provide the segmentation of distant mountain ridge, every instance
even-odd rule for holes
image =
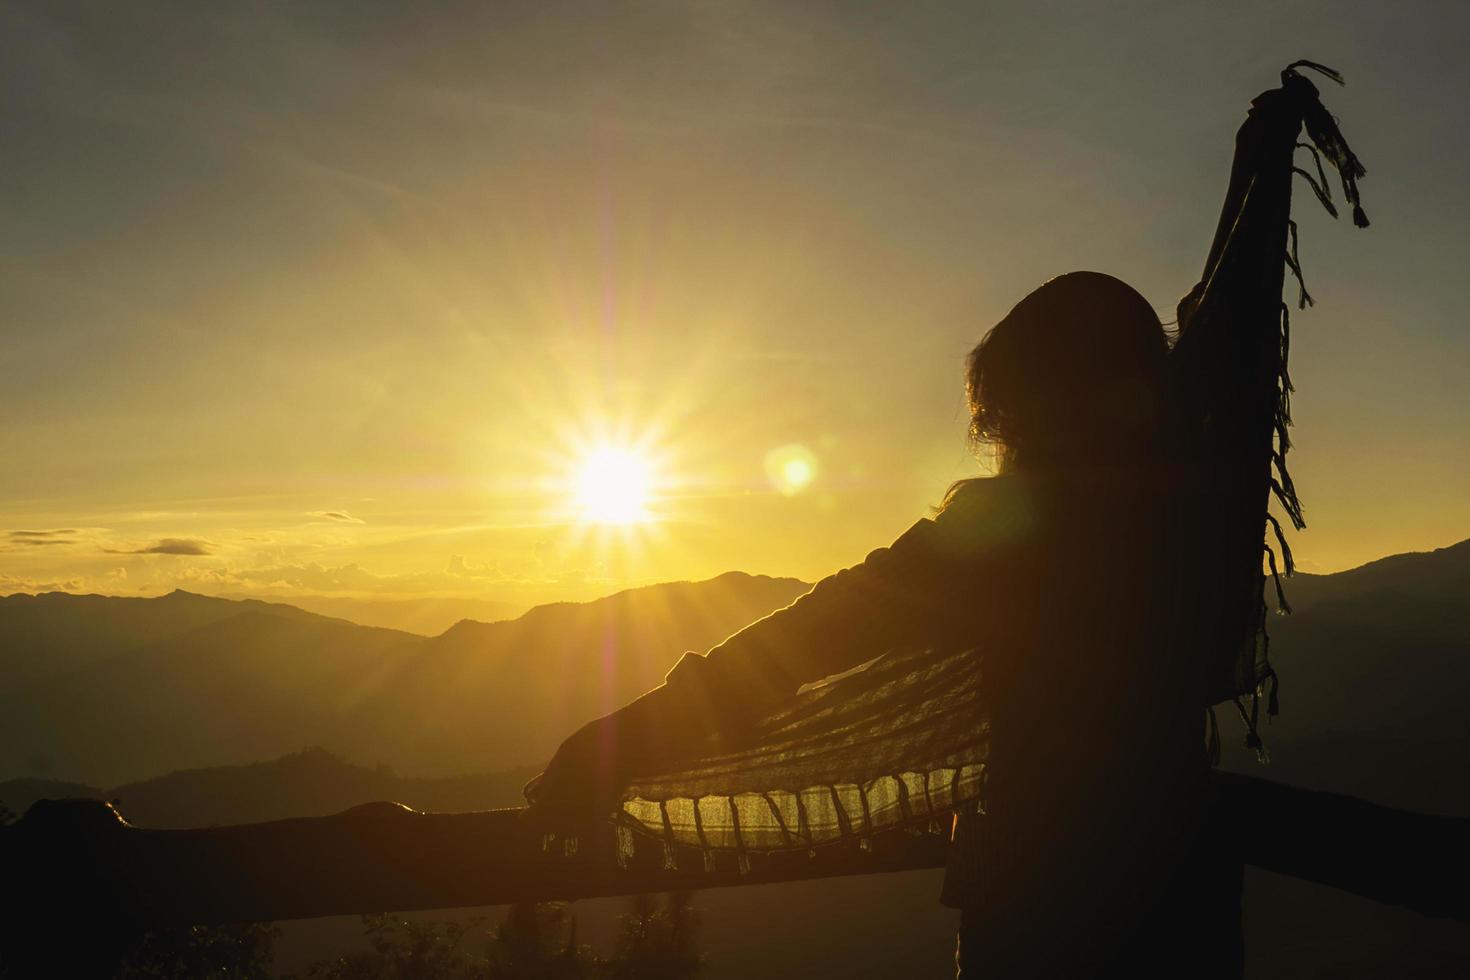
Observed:
[[[308,748],[262,763],[184,769],[106,790],[78,783],[18,778],[0,782],[0,803],[19,815],[36,800],[75,797],[113,800],[125,819],[139,827],[204,827],[340,813],[359,804],[386,799],[423,810],[457,813],[518,805],[523,801],[520,790],[537,772],[537,767],[427,779],[400,776],[389,768],[354,765],[321,748]]]
[[[463,618],[490,623],[513,618],[527,611],[528,604],[460,597],[424,597],[399,599],[328,596],[311,594],[293,595],[222,593],[219,598],[236,600],[247,599],[290,604],[308,612],[347,620],[362,625],[402,630],[427,636],[441,633]]]
[[[1470,727],[1465,720],[1470,702],[1470,540],[1433,551],[1392,556],[1332,575],[1297,575],[1285,584],[1293,614],[1269,617],[1273,659],[1282,678],[1280,719],[1264,731],[1269,739],[1312,739],[1449,740],[1470,739]]]
[[[123,597],[52,592],[35,595],[22,593],[0,596],[0,695],[101,661],[145,643],[155,642],[249,611],[267,611],[282,618],[299,621],[323,618],[286,604],[247,600],[231,602],[177,590],[160,597]]]
[[[1470,538],[1458,543],[1424,552],[1409,552],[1384,557],[1336,573],[1320,574],[1300,572],[1288,580],[1288,597],[1294,608],[1325,598],[1341,599],[1384,591],[1408,592],[1437,597],[1470,598]]]
[[[371,768],[355,765],[323,749],[312,746],[265,762],[177,771],[105,790],[84,784],[28,779],[0,781],[0,803],[19,815],[36,799],[82,797],[112,800],[131,824],[152,828],[184,828],[256,822],[298,816],[321,816],[340,812],[362,803],[383,800],[400,802],[426,811],[459,812],[517,805],[523,801],[521,788],[538,770],[533,766],[501,772],[435,778],[403,777],[386,767]]]
[[[250,762],[320,743],[353,758],[430,776],[491,770],[544,761],[564,733],[655,685],[684,649],[704,649],[808,590],[797,580],[729,573],[703,582],[665,584],[632,589],[588,603],[552,603],[498,624],[463,621],[436,638],[364,626],[253,600],[231,601],[178,592],[152,600],[60,595],[10,597],[0,602],[0,629],[6,660],[52,666],[32,668],[26,681],[0,689],[0,775],[62,776],[106,786],[176,769]]]
[[[537,764],[575,727],[654,686],[684,649],[705,649],[808,589],[797,580],[729,573],[711,580],[633,588],[592,602],[539,605],[516,619],[486,624],[465,619],[434,638],[354,624],[275,604],[217,599],[178,592],[153,600],[48,595],[0,598],[0,628],[5,660],[25,662],[55,654],[60,668],[35,683],[0,688],[0,775],[57,776],[107,786],[171,770],[250,762],[316,743],[365,763],[431,776]],[[1345,736],[1460,738],[1470,662],[1470,540],[1431,552],[1393,556],[1332,575],[1298,575],[1287,584],[1296,614],[1272,618],[1273,658],[1282,678],[1283,715],[1265,730],[1269,742]]]

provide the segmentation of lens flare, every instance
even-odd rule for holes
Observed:
[[[804,445],[791,444],[771,450],[765,457],[765,471],[772,486],[785,496],[795,496],[811,485],[817,477],[818,467],[815,454]]]

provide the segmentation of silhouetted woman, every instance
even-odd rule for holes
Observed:
[[[1294,521],[1300,512],[1284,466],[1286,413],[1285,324],[1281,300],[1295,140],[1304,120],[1314,142],[1340,171],[1351,204],[1361,169],[1296,66],[1283,73],[1283,87],[1259,96],[1240,132],[1224,211],[1201,282],[1179,306],[1179,335],[1173,346],[1150,304],[1127,284],[1101,273],[1076,272],[1050,280],[1021,300],[969,355],[967,378],[973,437],[996,451],[998,475],[957,484],[936,516],[703,655],[685,654],[661,687],[572,736],[526,794],[544,814],[608,813],[635,775],[682,765],[717,738],[734,739],[812,683],[899,648],[972,651],[983,677],[986,741],[981,809],[960,808],[943,900],[964,910],[958,957],[963,976],[1239,976],[1241,863],[1210,807],[1211,704],[1239,697],[1254,741],[1255,696],[1273,677],[1262,650],[1262,530],[1270,487]]]

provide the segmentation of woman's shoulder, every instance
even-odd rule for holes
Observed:
[[[936,543],[950,550],[967,553],[985,552],[1023,542],[1035,530],[1040,510],[1040,501],[1035,481],[1020,475],[999,475],[960,481],[951,487],[933,520]]]
[[[1037,491],[1036,480],[1024,474],[1006,474],[960,480],[951,486],[937,510],[940,520],[947,515],[974,517],[982,514],[1003,515],[1026,507],[1034,501]]]

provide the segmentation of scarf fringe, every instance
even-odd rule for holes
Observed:
[[[1295,69],[1306,68],[1318,72],[1340,85],[1345,84],[1343,77],[1337,71],[1315,62],[1298,60],[1282,71],[1283,86],[1305,86],[1313,96],[1304,103],[1303,122],[1312,143],[1338,170],[1345,200],[1351,207],[1355,226],[1362,228],[1368,227],[1370,222],[1361,206],[1357,181],[1366,175],[1366,169],[1348,145],[1339,128],[1336,120],[1317,97],[1317,89]]]
[[[1298,59],[1281,72],[1283,87],[1297,92],[1301,102],[1302,120],[1308,139],[1295,145],[1311,154],[1316,173],[1293,165],[1293,173],[1303,178],[1328,214],[1339,218],[1323,158],[1338,171],[1344,198],[1351,209],[1355,227],[1366,228],[1370,223],[1361,206],[1358,181],[1366,175],[1366,168],[1348,145],[1335,119],[1322,103],[1317,89],[1298,69],[1309,69],[1340,85],[1345,84],[1340,72],[1316,62]],[[1292,424],[1291,395],[1295,390],[1289,374],[1290,308],[1283,300],[1280,315],[1280,338],[1271,457],[1270,494],[1298,532],[1306,527],[1302,504],[1286,462],[1292,445],[1288,432]],[[1274,717],[1279,711],[1279,679],[1269,660],[1270,638],[1265,626],[1266,602],[1263,594],[1261,603],[1259,660],[1249,710],[1239,697],[1234,702],[1247,728],[1246,743],[1263,763],[1270,759],[1258,731],[1259,707],[1263,685],[1269,685],[1267,714]],[[1277,600],[1278,613],[1289,614],[1291,609],[1282,580],[1295,574],[1295,562],[1280,520],[1267,509],[1265,521],[1277,546],[1262,542]],[[1289,219],[1285,264],[1297,282],[1299,310],[1315,304],[1306,287],[1299,252],[1299,230],[1295,221]],[[1216,732],[1217,721],[1211,711],[1211,732]]]
[[[820,848],[852,844],[862,853],[873,853],[875,837],[893,830],[919,836],[946,833],[955,813],[981,813],[988,767],[983,763],[968,763],[922,771],[905,771],[851,784],[819,784],[800,791],[788,791],[801,828],[793,828],[773,796],[774,791],[678,799],[691,805],[690,825],[679,827],[669,818],[669,800],[658,800],[658,816],[640,817],[624,809],[613,819],[613,851],[619,869],[632,867],[641,851],[656,840],[658,865],[666,869],[700,866],[707,872],[750,873],[752,863],[768,853],[804,851],[814,858]],[[869,805],[869,795],[882,783],[889,789],[902,786],[899,806],[886,811],[880,822]],[[829,833],[814,834],[807,820],[807,802],[823,801],[831,808]],[[760,829],[755,837],[741,816],[741,800],[750,805],[753,815],[767,808],[780,837],[773,836],[770,825]],[[716,809],[727,809],[729,824],[717,840],[701,814],[700,801]],[[909,782],[936,789],[922,799],[908,790]],[[574,858],[577,849],[558,849],[562,857]]]

